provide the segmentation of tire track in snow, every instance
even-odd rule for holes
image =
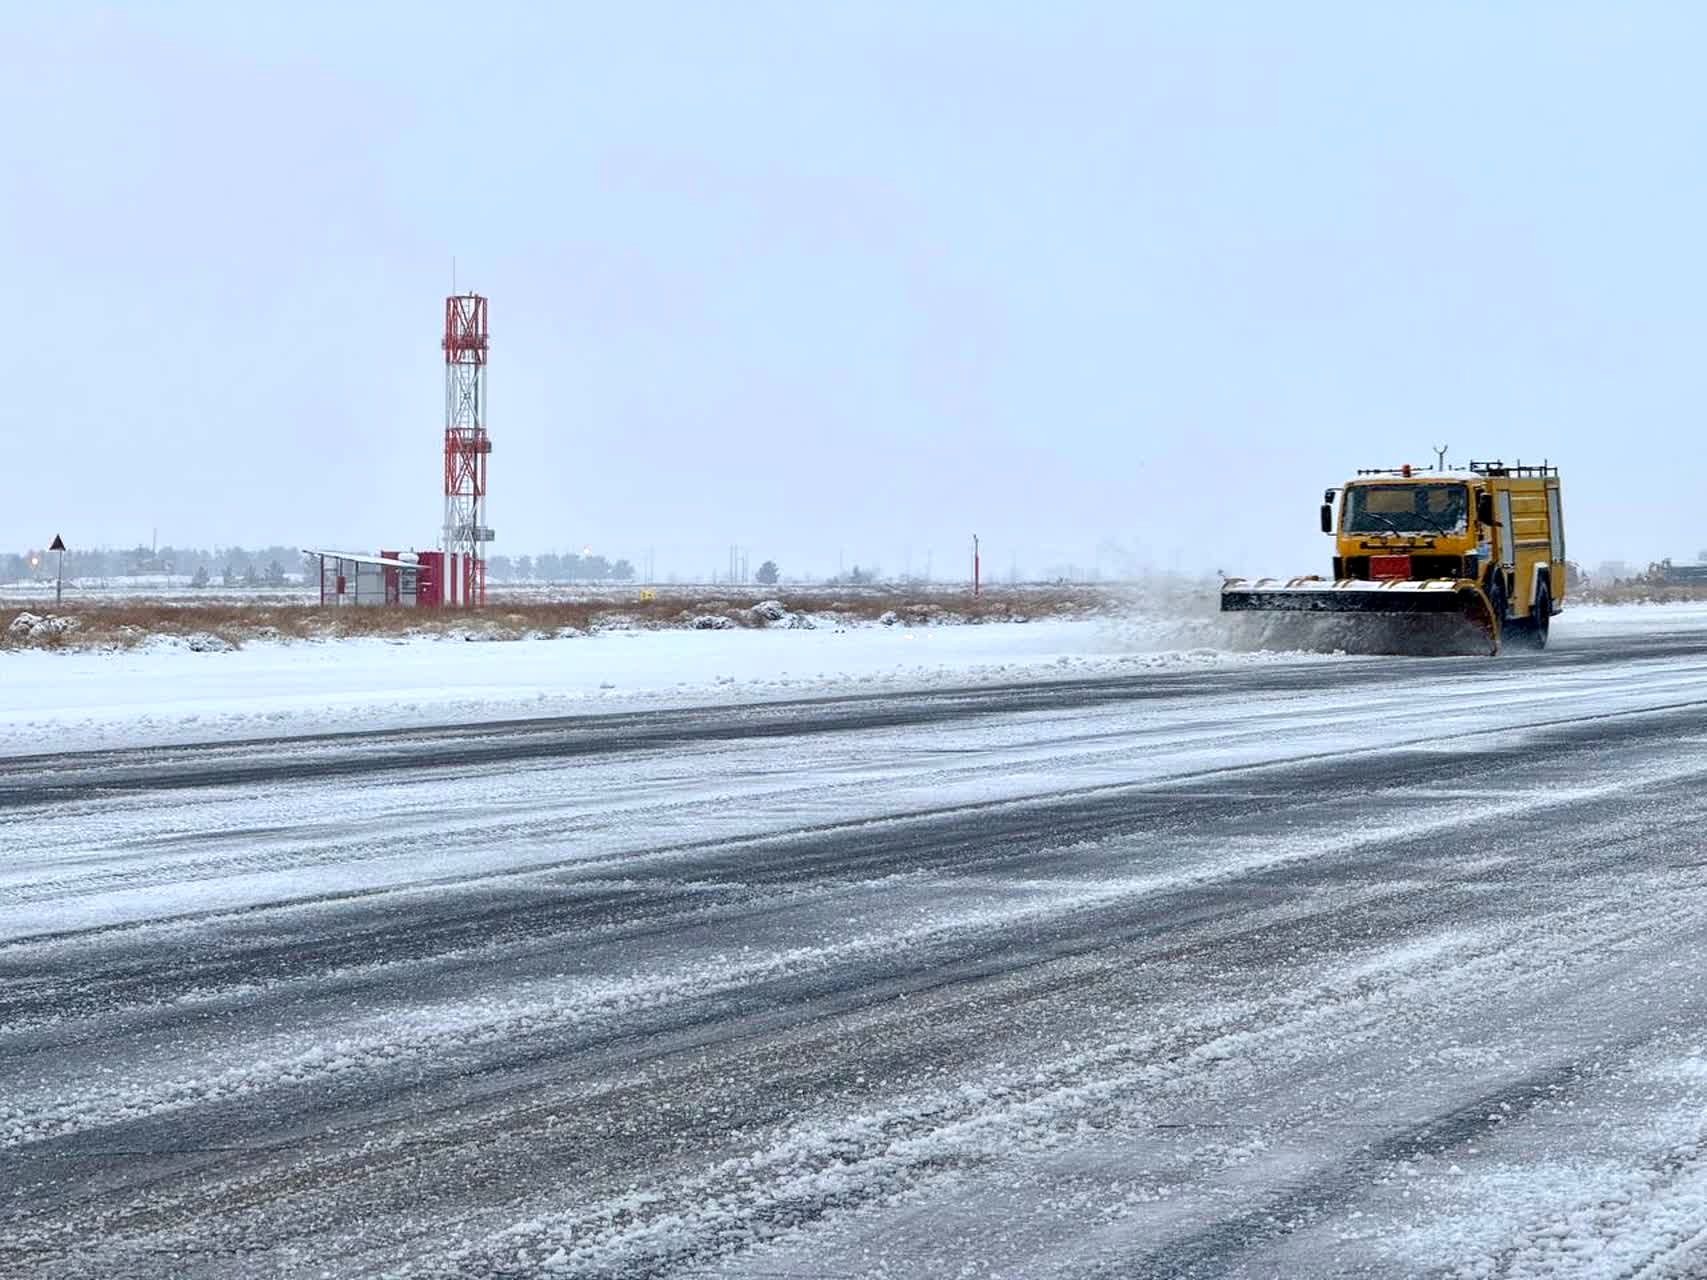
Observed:
[[[179,862],[162,869],[163,884],[186,885],[200,879],[216,882],[245,873],[260,875],[389,860],[401,866],[424,853],[442,854],[447,846],[446,832],[426,832],[359,844],[305,840],[303,853],[278,860],[220,856],[200,866]],[[377,884],[367,891],[382,893],[415,885],[441,887],[482,884],[507,876],[523,876],[595,863],[601,857],[623,861],[693,853],[741,838],[761,839],[763,832],[729,830],[712,839],[685,842],[661,851],[643,835],[619,836],[615,850],[561,859],[542,852],[502,871],[401,878],[398,882]],[[1125,787],[1135,789],[1201,781],[1215,776],[1310,767],[1339,758],[1357,770],[1373,747],[1364,741],[1336,750],[1318,750],[1221,767],[1151,768],[1152,778],[1132,778],[1056,793],[1057,802],[1076,802],[1099,795],[1119,795]],[[451,848],[461,841],[470,850],[484,851],[494,842],[518,848],[559,838],[565,833],[561,819],[502,822],[484,818],[460,833],[452,833]],[[6,890],[0,898],[25,906],[32,900],[59,901],[74,893],[97,892],[102,888],[145,889],[149,881],[136,882],[124,874],[91,870],[92,883],[61,880]],[[1036,800],[1036,788],[988,801],[934,806],[922,803],[908,817],[955,818],[973,812]],[[1409,717],[1420,725],[1418,734],[1401,736],[1385,733],[1379,745],[1389,751],[1434,745],[1440,732],[1435,713],[1426,710]],[[1589,735],[1604,735],[1608,712],[1604,708],[1523,727],[1523,734],[1585,728]],[[1612,712],[1612,716],[1690,716],[1707,704],[1688,701],[1641,705],[1655,690],[1645,689],[1632,709]],[[1186,734],[1182,740],[1192,754],[1224,754],[1239,743],[1273,736],[1265,731],[1231,738]],[[657,821],[674,813],[684,821],[700,821],[706,802],[685,805],[622,809],[615,812],[637,820],[649,814]],[[359,884],[333,894],[266,895],[252,905],[264,909],[297,902],[346,900],[365,891]],[[988,772],[988,761],[958,771],[934,769],[918,781],[941,790],[956,780]],[[837,796],[845,804],[873,809],[869,821],[888,820],[869,796],[843,794]],[[817,792],[795,787],[769,798],[774,804]],[[808,835],[849,823],[797,827],[795,834]],[[1338,731],[1346,723],[1342,713],[1321,723]],[[171,918],[186,920],[219,913],[181,913]],[[62,935],[38,933],[21,941],[46,940]],[[584,835],[597,836],[602,829],[594,825]],[[1428,767],[1409,761],[1412,771]],[[8,946],[0,941],[0,960]]]
[[[847,942],[762,955],[732,965],[715,959],[709,977],[702,959],[691,972],[609,979],[574,979],[558,984],[567,989],[533,1002],[510,1000],[405,1009],[358,1035],[340,1037],[331,1048],[267,1051],[248,1041],[239,1048],[244,1063],[167,1081],[139,1094],[126,1095],[111,1078],[103,1080],[98,1105],[62,1104],[57,1110],[35,1111],[19,1089],[0,1110],[0,1148],[251,1094],[271,1086],[306,1086],[335,1075],[398,1068],[408,1062],[559,1029],[596,1025],[642,1010],[700,999],[757,981],[830,970],[851,961],[889,952],[904,953],[956,935],[999,934],[1059,915],[1179,890],[1183,876],[1179,872],[1063,887],[1034,903],[983,909],[914,927]],[[1291,842],[1284,852],[1257,838],[1252,852],[1188,867],[1182,881],[1199,888],[1219,880],[1240,878],[1331,853],[1341,858],[1359,848],[1380,848],[1400,839],[1427,839],[1429,832],[1494,821],[1533,810],[1543,798],[1536,792],[1454,808],[1434,819],[1371,827],[1354,836]],[[1633,786],[1628,778],[1579,791],[1573,803],[1592,806]],[[1028,851],[1051,825],[1031,820],[1018,845]],[[1696,772],[1694,765],[1646,778],[1647,786]],[[1057,839],[1082,833],[1053,831]]]
[[[1333,990],[1343,1004],[1348,999],[1370,999],[1367,994],[1360,995],[1354,990],[1346,992],[1366,980],[1367,974],[1354,973],[1335,977]],[[1479,982],[1476,969],[1461,962],[1455,966],[1455,972],[1485,993],[1490,988],[1488,984]],[[1380,1035],[1384,1025],[1386,1002],[1376,1008],[1373,1019],[1366,1029],[1371,1035]],[[1599,903],[1585,902],[1579,907],[1585,918],[1598,919],[1601,914]],[[1289,1034],[1283,1026],[1277,1033],[1277,1043],[1285,1044]],[[1426,954],[1441,956],[1450,951],[1451,947],[1429,949]],[[1643,922],[1642,933],[1644,938],[1655,923],[1651,918]],[[1557,926],[1562,922],[1555,920],[1538,924],[1537,928]],[[1509,966],[1499,962],[1494,969],[1496,976],[1503,968],[1509,971]],[[1537,971],[1545,972],[1550,961],[1544,960]],[[1507,939],[1507,947],[1518,945],[1514,940]],[[1526,969],[1520,980],[1527,980],[1530,971]],[[1580,927],[1580,921],[1569,921],[1572,927]],[[1479,815],[1471,814],[1467,816],[1472,822]],[[1496,954],[1503,954],[1505,948],[1496,949]],[[1432,985],[1439,986],[1431,979]]]
[[[1225,1004],[1208,1017],[1173,1008],[1157,1020],[1173,1026],[1173,1036],[1143,1036],[1050,1063],[1028,1075],[968,1085],[813,1127],[791,1127],[760,1152],[713,1167],[696,1185],[618,1197],[566,1215],[531,1217],[462,1252],[397,1273],[432,1277],[499,1275],[524,1252],[533,1262],[521,1273],[608,1277],[659,1277],[771,1241],[827,1215],[858,1209],[974,1166],[1052,1148],[1113,1108],[1124,1124],[1154,1122],[1160,1106],[1233,1064],[1330,1041],[1342,1045],[1381,1038],[1392,1007],[1487,998],[1524,988],[1538,972],[1589,961],[1559,930],[1600,918],[1603,904],[1583,904],[1573,918],[1477,936],[1452,933],[1402,955],[1372,958],[1357,975],[1331,974],[1319,985],[1268,1000]],[[1278,1233],[1304,1206],[1315,1210],[1355,1193],[1366,1170],[1414,1152],[1465,1142],[1575,1079],[1580,1068],[1569,1062],[1543,1075],[1518,1080],[1378,1140],[1363,1159],[1325,1186],[1319,1170],[1286,1197],[1139,1259],[1127,1257],[1107,1270],[1109,1276],[1186,1276]],[[1667,921],[1649,918],[1606,940],[1609,950],[1644,941]]]
[[[461,1091],[418,1070],[422,1057],[353,1074],[363,1086],[352,1090],[265,1086],[217,1105],[190,1105],[16,1148],[30,1155],[30,1190],[0,1228],[0,1263],[39,1274],[123,1274],[170,1250],[184,1274],[277,1274],[337,1265],[382,1272],[414,1248],[437,1250],[451,1233],[474,1242],[457,1272],[540,1273],[548,1256],[503,1227],[539,1223],[542,1244],[577,1223],[564,1198],[595,1188],[601,1205],[614,1204],[625,1181],[665,1197],[643,1210],[655,1222],[671,1214],[715,1246],[691,1257],[737,1256],[764,1212],[744,1211],[713,1176],[730,1122],[691,1106],[720,1089],[738,1089],[768,1124],[746,1153],[762,1153],[830,1126],[852,1136],[839,1151],[748,1169],[780,1204],[829,1172],[847,1192],[830,1216],[928,1190],[1004,1157],[991,1136],[1019,1134],[1043,1153],[1081,1141],[1077,1123],[1110,1111],[1142,1119],[1151,1099],[1195,1101],[1245,1094],[1258,1059],[1291,1071],[1343,1070],[1323,1042],[1379,1054],[1397,1011],[1429,1010],[1444,1024],[1471,1023],[1489,1000],[1565,988],[1595,964],[1682,936],[1697,925],[1688,893],[1699,876],[1652,872],[1671,857],[1667,820],[1684,845],[1694,810],[1674,784],[1697,773],[1683,733],[1700,715],[1686,709],[1572,730],[1513,730],[1508,711],[1520,702],[1482,710],[1476,740],[1425,762],[1419,754],[1348,755],[1342,765],[1201,776],[1172,789],[1216,793],[1173,810],[1093,788],[1023,815],[1024,806],[968,806],[937,842],[931,822],[845,825],[782,856],[788,841],[613,858],[667,895],[684,878],[860,889],[856,874],[916,866],[930,870],[894,887],[898,901],[994,889],[1024,894],[1029,876],[1038,916],[894,946],[903,929],[873,930],[872,948],[777,975],[744,974],[729,992],[689,992],[660,1006],[670,1017],[611,1028],[625,1043],[576,1041],[562,1027],[497,1031],[468,1061]],[[1213,803],[1244,808],[1240,818],[1274,825],[1268,848],[1305,855],[1312,832],[1345,835],[1385,807],[1398,812],[1398,796],[1369,783],[1390,768],[1438,793],[1416,805],[1436,813],[1476,775],[1521,783],[1486,801],[1512,806],[1490,816],[1479,800],[1464,806],[1449,841],[1409,821],[1383,845],[1321,844],[1315,855],[1230,870],[1227,879],[1192,881],[1186,872],[1213,844],[1237,852],[1238,822],[1216,821]],[[1129,1092],[1075,1109],[1078,1089],[1139,1070],[1138,1060],[1093,1062],[1073,1077],[1071,1057],[1031,1053],[1058,1027],[1080,1041],[1099,1011],[1123,1011],[1122,1027],[1105,1023],[1111,1051],[1150,1039],[1155,1055],[1168,1049],[1148,1019],[1177,1016],[1218,1041],[1250,1031],[1172,1083],[1131,1081]],[[1177,841],[1175,888],[1068,906],[1120,850],[1067,851],[1084,874],[1049,886],[1035,872],[1083,809],[1092,834],[1127,831],[1136,849]],[[437,924],[432,889],[203,918],[231,930],[238,957],[289,915],[309,948],[358,922],[384,900],[402,923]],[[26,946],[14,958],[131,947],[168,965],[166,990],[189,977],[210,924],[192,921]],[[237,1134],[291,1145],[269,1152],[145,1155],[90,1165],[95,1140],[147,1135],[152,1141]],[[1487,835],[1545,812],[1599,838],[1548,850],[1547,875],[1525,860],[1501,863]],[[963,1083],[1009,1089],[1043,1079],[1029,1109],[1022,1091],[942,1123],[944,1162],[929,1159],[935,1132],[921,1117],[946,1091],[916,1087],[942,1068]],[[181,1023],[188,1057],[216,1056],[293,1003],[283,987],[229,1025]],[[413,961],[375,975],[374,998],[407,1006],[442,994]],[[653,1132],[596,1145],[596,1128],[634,1120],[636,1106],[672,1098],[680,1110]],[[634,975],[665,977],[686,953],[640,932]],[[521,938],[571,939],[574,910],[552,915],[544,906],[521,923]],[[533,1127],[564,1106],[588,1126],[565,1149]],[[1640,831],[1593,820],[1596,805],[1661,810]],[[385,1210],[430,1199],[418,1239],[401,1239]],[[513,952],[489,950],[489,988],[502,992],[518,973]],[[416,947],[406,935],[378,959],[413,956],[429,963],[453,935]],[[1605,790],[1573,786],[1562,800],[1531,784],[1575,783],[1604,769]],[[875,1062],[908,1088],[853,1084]],[[1677,756],[1667,776],[1623,773],[1661,754]],[[765,1104],[766,1066],[790,1083],[784,1098]],[[782,914],[828,923],[822,898]],[[588,1237],[615,1250],[649,1244],[638,1236]],[[1234,779],[1297,803],[1247,800]],[[599,1092],[598,1072],[622,1074],[625,1093]],[[1326,1001],[1294,1019],[1283,997]],[[758,936],[746,918],[724,921],[735,938]],[[503,1257],[497,1243],[530,1247],[529,1262]],[[316,968],[310,961],[288,968],[310,989]],[[982,884],[953,872],[981,857]],[[1615,874],[1642,873],[1621,899]],[[901,1116],[894,1130],[869,1126],[874,1117]],[[357,1030],[359,1019],[334,1019],[329,1028]]]
[[[441,1058],[494,1042],[510,1041],[559,1029],[603,1024],[641,1011],[702,999],[754,983],[824,972],[855,961],[922,950],[946,939],[1007,934],[1022,926],[1178,890],[1182,878],[1176,873],[1090,883],[1040,884],[1018,881],[1015,888],[1038,892],[1037,900],[950,914],[919,925],[828,944],[731,960],[695,961],[685,969],[613,979],[571,979],[542,998],[413,1008],[386,1018],[358,1034],[296,1052],[280,1052],[246,1041],[239,1064],[130,1091],[110,1076],[102,1079],[98,1094],[68,1103],[32,1104],[27,1090],[14,1090],[0,1106],[0,1149],[211,1103],[276,1087],[312,1087],[335,1075],[395,1068],[418,1058]],[[1322,845],[1279,851],[1259,841],[1254,852],[1191,868],[1186,877],[1193,886],[1237,878],[1322,855]],[[1371,830],[1351,841],[1333,841],[1334,850],[1387,844],[1400,835],[1409,837],[1534,806],[1534,796],[1451,813],[1419,828],[1415,822]]]

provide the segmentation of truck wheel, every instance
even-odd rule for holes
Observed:
[[[1545,649],[1549,640],[1551,609],[1550,593],[1546,585],[1541,585],[1537,591],[1528,628],[1528,639],[1532,648],[1539,650]]]
[[[1487,594],[1495,624],[1493,651],[1497,656],[1509,629],[1507,621],[1507,599],[1503,577],[1497,569],[1489,574]]]

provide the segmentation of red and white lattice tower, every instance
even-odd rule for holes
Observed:
[[[486,429],[487,377],[489,338],[487,298],[472,293],[446,297],[443,346],[446,366],[445,395],[443,570],[442,603],[477,607],[485,604],[485,544],[493,540],[493,531],[487,524],[486,502],[488,462],[491,446]]]

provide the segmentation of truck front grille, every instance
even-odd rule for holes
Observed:
[[[1459,578],[1465,574],[1464,557],[1448,555],[1412,555],[1411,560],[1411,571],[1413,579],[1420,580],[1436,578]],[[1340,578],[1369,579],[1371,575],[1371,556],[1365,555],[1340,558],[1335,559],[1335,577]]]

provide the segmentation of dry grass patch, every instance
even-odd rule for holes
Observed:
[[[1707,586],[1676,585],[1648,582],[1637,580],[1572,588],[1566,603],[1574,600],[1586,603],[1609,604],[1644,604],[1697,603],[1707,601]]]
[[[421,636],[498,641],[567,635],[614,628],[664,629],[692,627],[700,619],[727,619],[711,625],[760,628],[804,618],[817,625],[887,621],[895,625],[1024,621],[1045,617],[1082,616],[1106,609],[1110,595],[1089,587],[992,589],[975,598],[967,592],[840,588],[834,596],[808,591],[734,597],[726,590],[717,594],[660,591],[651,598],[611,593],[600,598],[554,602],[501,601],[480,610],[442,610],[221,602],[174,602],[134,599],[121,602],[68,602],[58,607],[0,613],[0,649],[128,649],[151,643],[215,649],[258,641],[323,641],[357,637],[402,638]],[[45,626],[12,628],[13,620],[24,614],[55,621]],[[762,601],[777,601],[786,617],[770,617],[752,607]]]

